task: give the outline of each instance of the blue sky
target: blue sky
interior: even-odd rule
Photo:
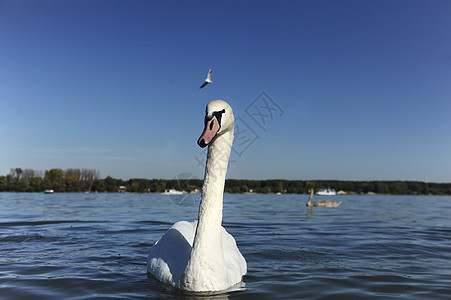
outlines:
[[[222,99],[230,103],[243,130],[229,169],[228,178],[265,179],[415,180],[451,183],[451,1],[446,1],[82,1],[0,1],[0,174],[5,175],[15,167],[45,170],[52,168],[97,168],[102,178],[110,175],[116,178],[172,178],[182,173],[190,173],[199,178],[203,176],[202,153],[196,142],[202,131],[205,105],[211,100]],[[213,68],[212,85],[199,89],[209,68]],[[265,103],[273,109],[263,117],[252,113],[265,111]]]

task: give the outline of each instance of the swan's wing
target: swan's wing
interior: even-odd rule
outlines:
[[[222,238],[224,257],[226,264],[227,270],[231,285],[241,282],[242,276],[246,274],[247,270],[247,264],[245,259],[237,247],[236,242],[233,236],[226,231],[224,227],[222,227]]]
[[[159,281],[173,286],[177,286],[184,270],[190,257],[194,236],[196,226],[196,222],[191,222],[181,221],[173,225],[151,249],[147,261],[147,271],[156,277]]]

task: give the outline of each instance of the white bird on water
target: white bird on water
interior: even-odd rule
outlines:
[[[200,87],[201,88],[205,87],[208,84],[212,84],[211,76],[212,72],[212,70],[210,69],[207,75],[207,77],[204,82]]]
[[[329,200],[323,200],[317,201],[313,203],[313,199],[314,191],[313,189],[310,189],[310,194],[309,199],[306,205],[307,206],[310,208],[313,207],[337,207],[343,203],[343,201],[338,202]]]
[[[234,119],[232,109],[227,103],[221,100],[214,100],[207,105],[204,130],[198,141],[198,145],[203,148],[209,146],[208,150],[201,201],[199,209],[198,220],[193,222],[182,221],[175,223],[151,249],[147,261],[147,270],[157,279],[162,282],[186,291],[199,292],[224,291],[240,283],[243,275],[248,271],[246,261],[240,252],[232,235],[227,232],[222,226],[223,196],[226,174],[234,133]]]

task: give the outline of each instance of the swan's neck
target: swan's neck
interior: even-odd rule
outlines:
[[[307,203],[307,207],[308,205],[309,207],[313,205],[312,200],[313,202],[313,191],[310,191],[310,194],[309,199]]]
[[[220,230],[222,219],[223,199],[223,195],[225,180],[233,139],[233,132],[229,131],[218,137],[209,147],[207,156],[207,160],[202,191],[202,200],[199,209],[199,221],[198,230],[200,229],[200,225],[208,225]],[[200,232],[196,236],[202,233]]]
[[[199,209],[199,214],[197,227],[190,259],[184,273],[184,283],[185,287],[193,290],[219,290],[224,289],[223,284],[228,282],[227,273],[223,252],[222,243],[222,230],[221,225],[222,221],[223,199],[223,194],[228,163],[230,155],[233,138],[233,129],[217,137],[214,142],[209,146],[202,193],[202,198]]]

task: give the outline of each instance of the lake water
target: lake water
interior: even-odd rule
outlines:
[[[244,287],[238,291],[202,298],[239,299],[366,299],[372,298],[437,299],[451,299],[451,197],[439,196],[334,196],[329,199],[345,202],[339,208],[316,208],[311,212],[305,205],[308,195],[245,195],[225,194],[223,226],[234,236],[248,264],[248,273],[244,278]],[[0,299],[97,299],[196,298],[196,295],[187,295],[162,285],[146,272],[146,259],[150,248],[173,223],[180,220],[194,220],[197,215],[198,195],[171,196],[152,194],[52,194],[0,193]]]

